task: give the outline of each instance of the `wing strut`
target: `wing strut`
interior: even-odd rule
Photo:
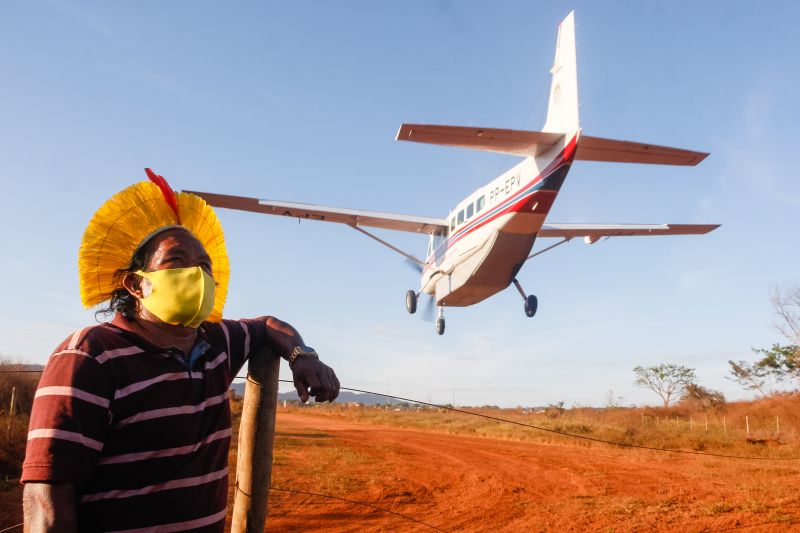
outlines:
[[[567,237],[562,240],[539,251],[527,257],[526,261],[531,259],[539,255],[559,246],[565,243],[570,241],[573,237]]]
[[[398,253],[414,263],[419,265],[424,268],[426,264],[414,256],[403,251],[380,238],[356,225],[351,225],[352,228],[364,234],[392,250]]]

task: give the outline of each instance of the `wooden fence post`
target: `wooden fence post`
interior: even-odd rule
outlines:
[[[725,436],[727,436],[727,431],[726,418],[727,417],[723,416],[723,427]]]
[[[776,433],[780,433],[780,421],[779,414],[776,414]]]
[[[268,508],[268,498],[271,479],[280,361],[280,357],[269,350],[262,349],[250,357],[240,426],[237,455],[236,486],[232,516],[231,533],[260,533],[264,531]]]
[[[746,416],[746,432],[748,436],[750,434],[749,425],[749,419],[747,415]]]
[[[7,441],[10,442],[12,425],[12,421],[15,414],[16,386],[12,386],[11,400],[10,401],[9,412],[7,428]]]

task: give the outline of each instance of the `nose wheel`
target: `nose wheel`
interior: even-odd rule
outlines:
[[[417,304],[417,296],[414,290],[408,290],[406,294],[406,306],[407,310],[410,314],[414,314],[416,312]]]
[[[538,298],[534,295],[527,295],[516,278],[515,280],[514,278],[513,283],[518,291],[522,297],[524,301],[524,311],[527,317],[532,317],[536,314],[538,307]]]
[[[435,324],[436,330],[437,335],[443,335],[445,331],[445,320],[443,314],[443,307],[438,307],[439,313]]]
[[[533,317],[536,313],[538,306],[538,298],[534,295],[528,295],[525,299],[524,307],[525,313],[528,317]]]

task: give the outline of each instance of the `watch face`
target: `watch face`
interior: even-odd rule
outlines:
[[[307,353],[311,353],[316,351],[314,349],[310,347],[305,345],[301,345],[296,348],[297,352]]]

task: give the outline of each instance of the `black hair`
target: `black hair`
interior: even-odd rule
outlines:
[[[95,314],[96,318],[103,314],[104,318],[116,313],[131,321],[139,314],[139,301],[121,283],[124,276],[139,271],[146,270],[158,248],[152,245],[152,234],[137,247],[128,266],[115,271],[114,279],[116,288],[112,293],[107,305],[99,309]],[[134,283],[138,287],[141,282],[141,278]]]

